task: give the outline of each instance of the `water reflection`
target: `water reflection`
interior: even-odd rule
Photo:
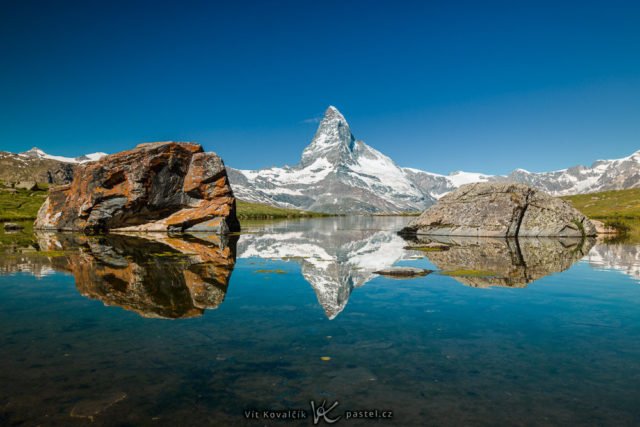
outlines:
[[[238,258],[250,258],[254,257],[266,259],[291,260],[300,264],[302,275],[315,291],[319,303],[323,308],[328,318],[333,319],[344,309],[353,290],[363,285],[377,276],[374,271],[391,266],[399,260],[412,258],[412,254],[404,250],[405,241],[395,233],[406,224],[405,218],[347,217],[314,219],[305,221],[288,221],[249,227],[257,233],[242,236],[238,248]]]
[[[483,288],[495,286],[510,287],[524,287],[528,284],[545,276],[566,270],[586,255],[595,243],[595,239],[551,238],[528,238],[512,239],[457,237],[431,237],[412,240],[409,247],[422,248],[426,256],[432,263],[464,285]]]
[[[640,280],[640,246],[627,244],[597,244],[591,250],[585,260],[594,268],[605,270],[616,270],[628,275],[637,280]]]
[[[77,289],[82,295],[138,313],[144,317],[183,318],[199,316],[207,309],[216,308],[223,302],[237,258],[292,261],[299,264],[302,276],[312,287],[328,318],[333,319],[344,310],[353,291],[378,276],[374,272],[404,261],[419,263],[425,258],[444,274],[449,274],[462,284],[474,287],[522,287],[547,275],[563,271],[587,254],[590,265],[602,268],[618,268],[640,278],[640,254],[636,246],[594,244],[594,240],[563,239],[513,239],[425,237],[406,241],[395,233],[406,224],[407,218],[342,217],[246,224],[247,234],[225,238],[208,234],[183,235],[151,234],[91,236],[72,234],[38,233],[32,246],[23,247],[0,259],[0,275],[27,270],[39,278],[60,270],[74,275]],[[414,280],[436,280],[426,277]]]
[[[234,241],[219,241],[213,235],[177,236],[157,235],[88,237],[65,234],[26,235],[20,245],[0,247],[0,279],[1,323],[0,425],[255,425],[242,414],[249,408],[309,408],[309,401],[340,401],[343,409],[388,408],[395,410],[389,425],[473,425],[551,424],[560,425],[632,425],[639,419],[637,379],[640,375],[640,288],[623,275],[590,268],[617,268],[633,274],[640,252],[636,246],[597,244],[577,266],[522,289],[498,288],[488,292],[465,286],[443,275],[444,270],[494,270],[491,277],[460,277],[475,286],[520,284],[564,269],[588,250],[590,242],[535,240],[505,241],[485,240],[436,242],[448,251],[404,250],[410,244],[394,234],[406,218],[329,218],[320,220],[248,225],[236,246],[242,259],[234,260]],[[391,264],[440,270],[424,277],[398,281],[370,273]],[[196,319],[176,322],[145,320],[136,314],[83,298],[73,283],[87,296],[111,304],[119,304],[148,316],[175,317],[197,315],[223,301],[224,306]],[[350,306],[333,321],[326,321],[304,276],[319,289],[331,316],[344,307],[351,293]],[[258,269],[281,269],[289,274],[269,276],[253,273]],[[269,258],[290,259],[287,265]]]
[[[70,234],[37,233],[36,238],[43,254],[53,254],[48,259],[53,269],[73,273],[78,291],[84,296],[102,301],[106,305],[116,305],[145,317],[166,318],[182,318],[200,316],[205,310],[218,307],[224,299],[235,260],[237,236],[222,240],[217,236],[210,236],[205,240],[192,236],[176,237],[164,234],[89,236]]]

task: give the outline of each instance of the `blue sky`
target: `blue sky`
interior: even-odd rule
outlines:
[[[146,140],[193,140],[220,154],[228,165],[244,169],[296,163],[315,130],[314,121],[330,103],[342,110],[357,137],[393,158],[398,164],[443,173],[459,170],[505,173],[518,167],[534,171],[557,169],[602,158],[618,158],[640,149],[640,2],[526,2],[280,1],[197,2],[75,1],[37,2],[3,1],[0,17],[0,150],[23,151],[35,145],[53,154],[74,155],[96,151],[116,152]]]

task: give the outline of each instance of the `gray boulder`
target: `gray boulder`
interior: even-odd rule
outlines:
[[[463,186],[441,198],[437,204],[424,211],[420,216],[409,223],[399,234],[406,235],[439,235],[462,236],[506,237],[524,236],[535,237],[546,236],[579,237],[596,235],[596,228],[587,218],[568,203],[545,193],[522,184],[504,183],[476,183]]]
[[[5,231],[16,231],[24,229],[24,228],[25,227],[20,224],[8,222],[6,224],[5,222],[3,227]]]
[[[32,191],[38,190],[38,186],[36,182],[34,181],[20,181],[14,185],[14,188],[19,189],[24,189]]]

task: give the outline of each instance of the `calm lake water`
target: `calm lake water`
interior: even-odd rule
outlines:
[[[640,425],[640,246],[554,239],[405,241],[395,234],[410,218],[349,217],[246,224],[241,235],[224,239],[207,235],[178,237],[163,235],[86,237],[72,234],[26,236],[21,244],[1,247],[0,271],[0,425],[313,425],[311,406],[339,404],[326,417],[343,417],[336,425]],[[308,419],[283,421],[245,418],[245,410],[306,410]],[[395,280],[373,273],[391,265],[426,268],[435,272],[422,277]],[[390,419],[346,420],[347,410],[393,411]]]

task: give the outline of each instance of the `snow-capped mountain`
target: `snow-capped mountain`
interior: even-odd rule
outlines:
[[[601,191],[627,189],[640,187],[640,150],[628,156],[620,159],[608,160],[598,160],[589,167],[583,166],[576,166],[566,169],[550,172],[534,173],[518,168],[506,177],[497,177],[493,179],[505,180],[527,184],[544,190],[554,195],[563,195],[587,193]]]
[[[107,155],[107,153],[99,152],[82,155],[74,158],[59,156],[52,155],[48,154],[36,147],[34,147],[29,150],[18,154],[19,156],[31,158],[44,159],[48,159],[57,161],[65,163],[84,163],[98,160],[103,157]]]
[[[414,211],[423,209],[434,202],[434,198],[420,189],[405,172],[388,157],[354,137],[346,120],[335,107],[329,106],[310,145],[304,149],[300,163],[292,167],[277,167],[253,171],[227,168],[235,195],[240,199],[286,207],[291,207],[322,212],[363,213]]]
[[[464,184],[485,181],[495,181],[523,183],[555,195],[566,195],[640,187],[640,151],[620,159],[597,161],[590,166],[576,166],[556,171],[534,173],[519,168],[505,176],[458,171],[445,176],[413,168],[402,168],[387,156],[355,138],[344,116],[334,107],[329,106],[311,142],[303,151],[300,162],[294,166],[275,167],[258,170],[243,170],[226,167],[236,198],[276,206],[332,213],[390,213],[423,210],[444,195]],[[35,147],[25,152],[17,154],[0,151],[0,180],[6,182],[33,181],[63,184],[71,181],[75,164],[98,160],[107,154],[99,152],[73,158],[50,155]]]
[[[419,189],[433,198],[438,199],[449,192],[454,190],[460,186],[465,184],[477,182],[485,182],[494,179],[495,177],[488,175],[477,173],[459,171],[453,172],[448,175],[442,175],[411,168],[403,168],[404,172],[407,176]]]
[[[527,184],[555,195],[564,195],[640,187],[640,151],[622,159],[597,161],[591,167],[577,166],[557,171],[534,173],[519,168],[506,176],[497,176],[478,173],[458,171],[447,175],[441,175],[413,168],[401,168],[388,157],[361,141],[355,139],[345,118],[335,107],[329,106],[310,145],[304,149],[300,163],[292,167],[277,167],[253,171],[228,168],[231,183],[236,195],[240,199],[279,206],[324,212],[355,213],[399,212],[421,210],[429,206],[442,196],[464,184],[489,181],[507,181]]]

